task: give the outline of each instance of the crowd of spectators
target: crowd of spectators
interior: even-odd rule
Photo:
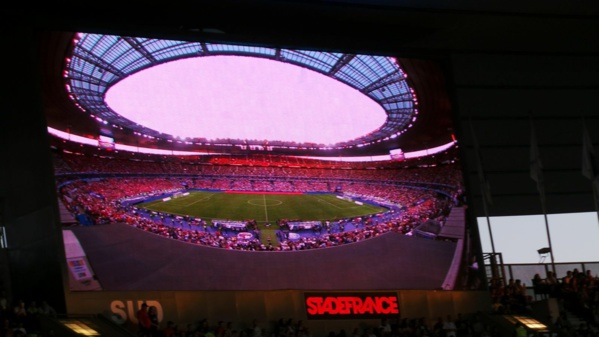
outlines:
[[[79,180],[61,186],[60,195],[67,208],[74,213],[83,213],[93,219],[95,224],[114,223],[124,223],[170,238],[198,244],[229,249],[278,251],[279,250],[300,250],[327,247],[360,241],[390,231],[394,231],[409,235],[412,229],[422,222],[432,219],[442,222],[443,215],[447,215],[452,203],[450,199],[443,197],[439,199],[434,191],[389,185],[378,185],[355,182],[347,185],[350,195],[392,205],[392,210],[383,214],[339,220],[329,223],[315,235],[303,236],[296,240],[278,236],[276,242],[265,244],[260,240],[260,233],[254,220],[248,220],[244,229],[252,233],[252,239],[240,240],[236,232],[218,227],[201,220],[185,218],[187,226],[183,226],[183,219],[166,214],[149,214],[121,202],[131,198],[146,198],[180,190],[185,182],[178,178],[160,178],[123,177],[121,178],[96,178],[92,180]],[[354,226],[346,226],[347,222]]]
[[[420,167],[433,167],[440,164],[454,163],[460,155],[457,146],[437,154],[414,158],[405,158],[401,160],[390,160],[355,162],[330,159],[317,159],[306,157],[279,155],[275,153],[271,154],[253,154],[220,155],[216,154],[210,155],[164,155],[123,151],[109,151],[95,147],[59,141],[53,148],[52,152],[55,158],[55,167],[58,173],[89,172],[126,172],[127,161],[135,161],[149,166],[138,172],[153,173],[185,172],[191,174],[209,173],[197,171],[211,166],[218,169],[227,166],[233,166],[263,168],[286,168],[335,169],[366,169]],[[87,157],[97,158],[97,160],[81,159]],[[94,163],[92,168],[88,162]]]
[[[594,337],[599,336],[599,277],[588,270],[582,272],[576,268],[569,270],[562,277],[549,270],[544,277],[537,273],[533,277],[528,285],[524,281],[511,279],[504,285],[501,279],[492,279],[490,285],[491,296],[493,304],[492,311],[497,314],[510,314],[533,315],[534,302],[551,298],[556,300],[559,312],[557,317],[548,317],[543,319],[549,326],[550,330],[560,336],[585,337]],[[568,317],[577,317],[581,323],[573,324]]]
[[[537,276],[533,278],[533,287],[534,291],[557,299],[559,303],[560,308],[577,316],[587,323],[590,328],[599,333],[599,277],[592,274],[591,270],[579,271],[576,267],[572,270],[568,270],[564,276],[560,278],[552,272],[548,272],[547,277],[543,279]],[[567,320],[562,317],[557,321],[564,325]]]
[[[456,163],[450,163],[442,165],[420,165],[407,168],[395,165],[371,167],[364,167],[362,163],[345,163],[341,166],[330,167],[283,165],[262,166],[231,164],[216,164],[207,159],[195,161],[190,158],[183,158],[171,156],[155,156],[144,158],[139,158],[134,155],[121,158],[106,156],[97,156],[79,155],[63,152],[53,152],[54,168],[56,176],[83,174],[131,174],[160,175],[187,175],[197,177],[243,177],[250,178],[254,177],[310,179],[325,179],[353,181],[359,180],[368,181],[395,181],[425,183],[432,183],[453,188],[462,186],[462,173],[460,165]],[[294,158],[294,160],[311,160],[309,159]]]
[[[11,306],[11,302],[6,291],[2,291],[0,299],[0,322],[2,322],[0,329],[0,337],[27,337],[36,336],[34,337],[50,336],[50,334],[44,333],[40,321],[41,316],[57,317],[57,312],[51,305],[44,300],[39,301],[33,300],[25,301],[19,297]]]
[[[274,337],[426,337],[504,337],[493,323],[484,319],[484,313],[477,312],[466,315],[459,314],[454,318],[450,314],[430,321],[423,317],[413,318],[403,318],[397,317],[380,319],[378,323],[363,324],[332,330],[325,334],[321,332],[315,335],[302,319],[283,318],[270,322],[262,322],[258,320],[247,323],[224,321],[211,322],[206,319],[201,319],[194,323],[180,326],[175,322],[171,321],[161,324],[161,328],[149,337]]]
[[[534,298],[529,294],[527,285],[519,279],[510,278],[505,284],[500,278],[490,280],[490,287],[493,312],[500,314],[527,314],[531,312],[531,303]]]

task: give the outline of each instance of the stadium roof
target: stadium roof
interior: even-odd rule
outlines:
[[[194,58],[227,55],[250,56],[291,64],[309,69],[346,84],[379,104],[384,110],[387,117],[384,125],[361,137],[333,145],[338,148],[362,146],[399,136],[416,123],[418,111],[416,95],[413,89],[408,86],[406,74],[392,57],[290,49],[258,46],[156,39],[96,34],[81,34],[75,39],[73,51],[67,61],[64,76],[70,96],[75,104],[101,122],[105,121],[113,125],[127,128],[149,136],[174,140],[176,135],[169,135],[127,119],[109,107],[105,100],[107,90],[116,83],[142,70],[176,60]],[[238,139],[237,144],[243,144],[244,140]],[[199,106],[199,114],[205,113]]]
[[[100,134],[112,136],[119,143],[143,147],[193,151],[207,150],[200,137],[183,142],[176,139],[175,135],[166,134],[126,118],[109,107],[105,100],[107,90],[120,81],[142,70],[175,60],[220,55],[237,55],[258,57],[301,67],[317,72],[352,87],[381,106],[386,115],[386,121],[381,127],[360,137],[332,145],[305,143],[299,148],[294,144],[281,144],[294,147],[279,149],[281,153],[318,156],[364,156],[389,154],[389,150],[417,151],[449,144],[454,140],[451,111],[439,66],[416,59],[398,59],[392,56],[318,50],[294,49],[247,44],[217,43],[203,41],[164,39],[72,32],[48,33],[51,43],[43,46],[42,50],[51,56],[43,62],[47,73],[45,86],[48,99],[46,109],[49,127],[94,139]],[[247,144],[249,140],[228,140],[232,144]],[[218,146],[213,142],[209,150],[218,150]]]

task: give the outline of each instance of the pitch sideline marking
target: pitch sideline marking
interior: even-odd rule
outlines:
[[[185,205],[185,207],[188,207],[197,203],[200,202],[208,200],[212,198],[212,195],[208,195],[210,196],[206,196],[193,202],[189,204]]]
[[[333,207],[335,207],[339,209],[352,209],[359,208],[362,206],[356,206],[352,205],[351,207],[342,207],[334,204],[323,199],[319,198],[315,196],[314,198],[315,198],[319,201],[317,202],[325,203],[332,206]]]

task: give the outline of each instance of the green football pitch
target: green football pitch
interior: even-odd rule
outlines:
[[[155,211],[178,215],[186,215],[207,220],[216,219],[243,220],[255,219],[259,224],[272,223],[279,219],[330,220],[368,215],[386,211],[386,209],[367,204],[359,205],[354,202],[338,198],[331,194],[260,194],[228,193],[193,191],[189,195],[171,199],[165,202],[161,199],[146,203],[138,204],[137,207]]]

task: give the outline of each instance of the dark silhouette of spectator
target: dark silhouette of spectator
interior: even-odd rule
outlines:
[[[52,317],[56,317],[57,315],[57,313],[55,309],[47,303],[48,302],[44,300],[41,304],[38,311],[40,315],[44,315]]]
[[[151,331],[151,336],[153,337],[157,337],[161,336],[160,329],[159,324],[160,326],[159,318],[158,320],[157,308],[154,306],[149,306],[148,311],[148,315],[150,319],[151,325],[150,329]]]
[[[175,323],[172,321],[167,321],[165,328],[162,331],[162,335],[165,337],[172,337],[176,335],[177,331]]]
[[[138,321],[138,336],[143,337],[152,337],[151,331],[152,323],[148,311],[148,305],[144,302],[141,307],[137,312],[136,316]]]

